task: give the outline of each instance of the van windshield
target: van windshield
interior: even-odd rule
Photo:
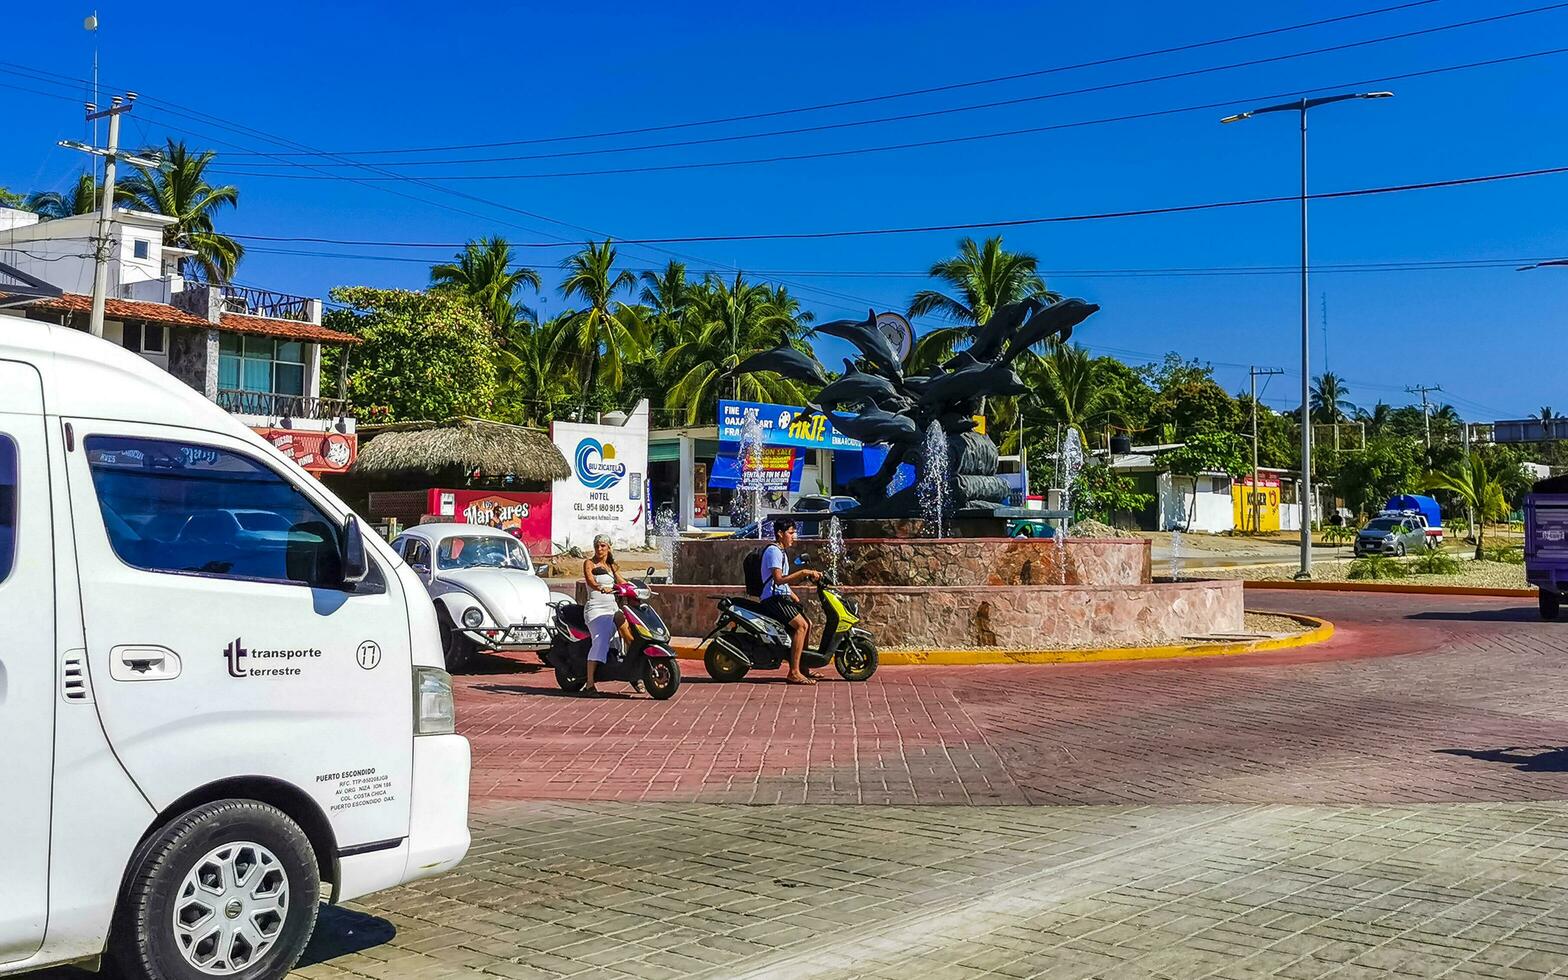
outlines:
[[[438,568],[444,570],[478,567],[498,567],[530,569],[527,552],[518,541],[508,537],[486,535],[453,536],[443,540],[437,550]]]

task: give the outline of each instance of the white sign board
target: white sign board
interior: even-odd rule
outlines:
[[[552,484],[552,541],[560,550],[575,547],[589,552],[595,534],[608,533],[615,547],[640,546],[646,542],[645,481],[647,469],[649,409],[647,400],[641,402],[622,426],[552,421],[551,437],[572,470],[570,476]]]

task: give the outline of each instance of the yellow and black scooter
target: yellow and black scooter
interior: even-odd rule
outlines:
[[[720,598],[716,627],[703,639],[705,669],[717,681],[738,681],[752,669],[773,670],[787,663],[791,647],[790,635],[783,625],[763,611],[761,600],[751,596]],[[825,623],[820,646],[804,648],[801,665],[812,670],[831,664],[846,681],[867,681],[878,667],[878,653],[870,632],[859,627],[859,608],[854,599],[839,594],[832,579],[826,576],[816,585]],[[809,556],[801,555],[794,564],[805,565]]]

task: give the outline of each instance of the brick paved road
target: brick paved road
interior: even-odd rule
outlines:
[[[519,664],[461,682],[460,723],[475,743],[475,850],[459,872],[325,914],[301,978],[590,977],[1287,977],[1517,978],[1568,974],[1568,624],[1541,624],[1527,601],[1258,592],[1250,606],[1318,613],[1339,624],[1335,641],[1306,651],[1152,664],[887,669],[866,685],[703,684],[698,677],[671,702],[560,697],[549,676]]]
[[[797,803],[1127,804],[1149,802],[1407,802],[1568,799],[1568,767],[1535,757],[1541,746],[1568,746],[1568,624],[1540,623],[1529,600],[1269,592],[1251,596],[1254,607],[1321,613],[1339,624],[1336,639],[1320,647],[1232,658],[1092,665],[887,668],[864,686],[836,682],[787,691],[773,678],[732,685],[710,684],[695,663],[679,696],[662,704],[639,698],[585,700],[559,694],[549,673],[519,664],[515,672],[466,679],[459,717],[475,748],[474,792],[481,799],[564,799]]]

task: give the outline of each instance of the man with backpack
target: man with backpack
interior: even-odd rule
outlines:
[[[822,577],[821,572],[810,569],[800,569],[790,573],[787,549],[793,545],[797,531],[795,521],[790,518],[780,518],[774,522],[775,543],[763,550],[760,567],[762,606],[768,615],[782,623],[790,634],[792,643],[787,680],[789,684],[813,684],[817,681],[802,671],[801,661],[809,629],[809,624],[790,587],[791,583],[799,581],[819,581]]]

